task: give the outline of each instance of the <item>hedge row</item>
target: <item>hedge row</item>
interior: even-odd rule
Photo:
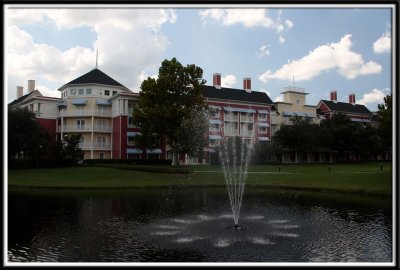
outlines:
[[[177,174],[188,174],[192,173],[191,169],[186,167],[170,166],[161,166],[159,167],[155,166],[143,165],[121,164],[99,164],[95,165],[98,167],[102,167],[127,170],[139,171],[148,172],[158,173]]]
[[[85,165],[104,164],[120,164],[139,165],[170,165],[172,164],[172,160],[166,159],[88,159],[83,161],[84,166]]]
[[[28,159],[24,160],[10,159],[8,161],[8,169],[15,170],[23,169],[44,168],[48,168],[67,167],[71,167],[75,165],[78,165],[75,160],[66,159],[64,160],[34,160]]]

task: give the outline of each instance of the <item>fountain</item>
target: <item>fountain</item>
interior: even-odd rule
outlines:
[[[220,151],[219,156],[224,173],[224,177],[228,193],[234,221],[234,226],[230,228],[233,230],[240,230],[244,228],[238,225],[243,196],[245,188],[245,184],[247,177],[247,172],[253,146],[251,142],[247,143],[243,138],[237,137],[226,139],[223,146]]]

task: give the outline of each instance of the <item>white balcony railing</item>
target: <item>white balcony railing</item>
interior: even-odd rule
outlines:
[[[102,149],[106,150],[106,149],[110,150],[111,148],[111,144],[107,143],[94,143],[93,145],[89,143],[80,143],[79,146],[80,148],[85,149]]]
[[[68,117],[87,116],[96,116],[107,117],[111,117],[111,111],[97,110],[69,110],[71,111],[65,110],[60,110],[62,111],[58,111],[58,117]]]
[[[241,136],[254,136],[254,132],[252,129],[251,131],[247,130],[241,130]]]
[[[241,116],[240,119],[241,122],[248,122],[252,123],[254,122],[254,118],[251,116]]]
[[[225,114],[224,119],[226,121],[232,121],[237,122],[238,120],[238,115],[234,116],[236,115]]]
[[[81,126],[73,125],[65,125],[63,126],[59,126],[58,128],[58,132],[101,132],[112,132],[112,130],[110,126],[94,126],[92,130],[92,128],[91,125],[79,125]]]
[[[111,126],[94,126],[93,131],[96,132],[112,132]]]
[[[237,129],[229,129],[224,131],[224,135],[229,136],[238,136],[239,134],[239,130]]]

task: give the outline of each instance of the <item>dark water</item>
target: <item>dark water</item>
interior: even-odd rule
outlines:
[[[339,194],[270,190],[249,188],[245,191],[239,225],[244,229],[236,231],[231,230],[233,221],[226,188],[188,188],[184,186],[164,189],[148,189],[117,191],[48,191],[10,192],[8,202],[8,260],[18,262],[392,262],[392,221],[390,200]]]

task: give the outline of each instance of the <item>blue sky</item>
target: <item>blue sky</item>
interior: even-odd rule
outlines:
[[[139,9],[135,6],[107,9],[101,6],[97,8],[52,8],[48,6],[38,6],[34,9],[27,9],[22,6],[8,6],[6,13],[6,47],[7,101],[11,102],[16,96],[16,85],[22,85],[26,90],[28,78],[36,80],[36,87],[45,95],[60,97],[58,87],[95,68],[96,50],[99,49],[99,69],[138,93],[141,81],[149,76],[156,76],[162,60],[175,57],[183,64],[193,64],[202,67],[207,84],[212,84],[212,73],[221,73],[223,86],[242,89],[244,76],[252,78],[252,91],[264,91],[275,101],[282,100],[281,92],[287,86],[303,87],[308,94],[306,104],[315,105],[322,99],[329,99],[330,90],[337,90],[339,101],[348,102],[349,93],[355,93],[357,103],[364,104],[372,111],[377,111],[377,103],[382,103],[385,95],[390,94],[392,89],[391,48],[391,8],[387,6],[348,8],[314,8],[283,6],[259,6],[233,7],[197,6],[163,7],[159,9]]]

